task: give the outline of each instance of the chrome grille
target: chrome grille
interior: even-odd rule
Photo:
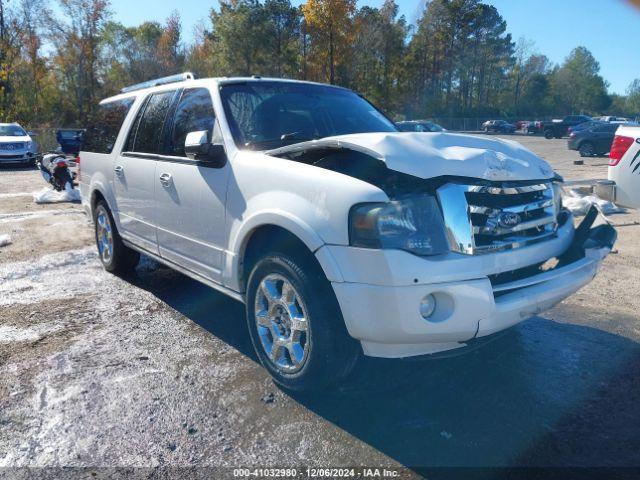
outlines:
[[[11,151],[16,150],[20,150],[25,148],[25,144],[22,142],[7,142],[5,143],[0,143],[0,150]]]
[[[443,214],[448,236],[452,250],[468,254],[475,254],[499,250],[516,248],[539,241],[554,235],[557,229],[557,212],[556,197],[551,183],[541,183],[530,185],[519,185],[497,186],[448,184],[438,189],[438,196],[443,209]]]

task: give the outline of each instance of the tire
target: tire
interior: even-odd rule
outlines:
[[[580,145],[578,150],[581,157],[592,157],[595,153],[595,149],[593,144],[589,142],[584,142]]]
[[[126,274],[132,271],[138,263],[140,257],[139,253],[125,246],[119,234],[111,212],[105,201],[101,200],[97,203],[93,213],[94,227],[96,243],[100,260],[106,271],[116,274]]]
[[[545,139],[550,139],[554,138],[555,134],[554,134],[553,130],[549,129],[545,130],[544,131],[544,135]]]
[[[333,289],[320,268],[314,261],[281,253],[273,252],[264,256],[255,263],[248,280],[246,302],[246,315],[248,328],[255,351],[261,363],[277,383],[286,389],[296,391],[316,391],[341,382],[352,370],[361,352],[359,343],[349,336]]]

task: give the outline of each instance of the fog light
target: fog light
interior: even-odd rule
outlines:
[[[422,300],[420,304],[420,313],[423,318],[427,319],[434,313],[436,306],[436,301],[435,297],[431,294],[427,294]]]

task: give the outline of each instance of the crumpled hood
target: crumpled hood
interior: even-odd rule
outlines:
[[[24,143],[28,142],[32,140],[30,136],[0,136],[0,143]]]
[[[366,154],[385,162],[390,169],[424,179],[445,176],[471,177],[494,181],[536,180],[553,178],[554,172],[548,163],[515,141],[449,133],[395,132],[391,133],[364,133],[329,137],[313,141],[300,143],[265,152],[268,156],[318,148],[346,148]]]

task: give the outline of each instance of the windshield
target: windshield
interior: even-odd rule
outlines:
[[[226,115],[235,141],[239,148],[245,148],[257,150],[276,148],[286,145],[336,135],[371,132],[393,132],[398,131],[393,123],[367,101],[351,91],[330,86],[283,82],[267,82],[261,81],[222,85],[220,92]]]
[[[17,137],[26,136],[27,134],[23,128],[17,125],[0,125],[0,136],[4,136]]]

